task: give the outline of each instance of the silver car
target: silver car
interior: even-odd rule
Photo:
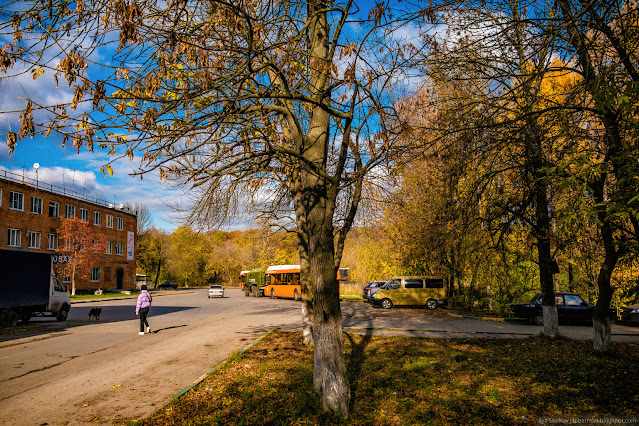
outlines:
[[[385,281],[373,281],[368,283],[367,283],[365,287],[363,289],[362,298],[366,300],[364,301],[371,302],[372,300],[374,295],[381,287],[383,285],[387,282]]]
[[[222,286],[220,285],[212,285],[209,287],[208,294],[208,298],[215,297],[224,297],[224,290]]]

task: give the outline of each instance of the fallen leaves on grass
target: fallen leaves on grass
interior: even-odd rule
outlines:
[[[639,377],[639,345],[614,343],[608,356],[600,356],[592,352],[592,342],[535,337],[526,339],[462,339],[456,340],[360,336],[347,334],[345,340],[345,354],[352,394],[349,418],[343,419],[322,412],[313,389],[313,350],[303,345],[301,333],[272,333],[240,358],[234,358],[199,385],[142,423],[151,425],[206,424],[350,424],[354,425],[453,424],[533,424],[538,417],[569,416],[606,418],[636,416],[639,405],[639,391],[631,378]]]

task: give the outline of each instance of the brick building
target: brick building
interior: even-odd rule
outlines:
[[[137,224],[136,213],[121,205],[117,206],[73,191],[0,170],[0,248],[13,249],[52,253],[55,264],[65,260],[55,254],[60,243],[58,233],[62,218],[75,216],[88,221],[92,226],[94,232],[103,234],[108,242],[106,252],[93,267],[90,278],[86,280],[76,280],[76,291],[89,291],[99,289],[135,289],[136,259],[135,247]],[[61,281],[70,283],[70,278],[57,273]]]

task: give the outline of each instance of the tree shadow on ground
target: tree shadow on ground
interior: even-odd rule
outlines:
[[[95,306],[72,306],[71,310],[66,321],[59,322],[51,317],[37,317],[26,323],[19,322],[17,326],[12,329],[8,328],[0,330],[0,343],[29,337],[40,336],[44,336],[65,331],[76,327],[85,326],[91,324],[102,324],[120,322],[134,320],[139,318],[135,313],[135,306],[102,305],[99,320],[93,320],[89,319],[89,312]],[[152,306],[149,313],[149,319],[154,317],[197,308],[195,307],[179,306]]]

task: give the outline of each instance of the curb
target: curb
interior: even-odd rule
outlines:
[[[344,330],[348,329],[353,330],[385,330],[392,331],[415,332],[437,333],[456,334],[473,334],[484,335],[488,334],[493,335],[510,335],[531,336],[536,334],[524,333],[506,332],[484,331],[466,331],[450,330],[428,329],[409,329],[403,328],[381,327],[343,327]]]

